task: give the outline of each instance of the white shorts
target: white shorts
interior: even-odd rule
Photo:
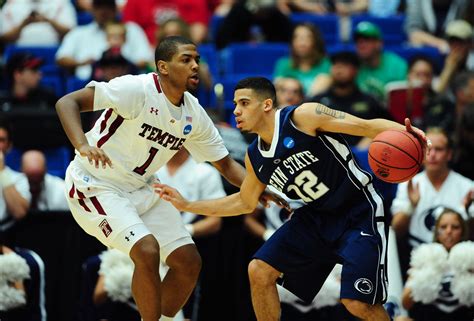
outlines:
[[[132,192],[122,191],[118,188],[92,176],[77,164],[72,162],[66,172],[66,195],[73,217],[81,227],[89,234],[95,237],[108,247],[115,248],[128,255],[134,244],[143,237],[150,234],[154,235],[159,244],[161,261],[165,262],[168,255],[181,246],[194,243],[181,218],[181,214],[169,203],[160,199],[153,189],[151,185],[147,185],[140,189]]]

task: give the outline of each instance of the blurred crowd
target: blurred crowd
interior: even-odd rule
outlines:
[[[202,56],[199,73],[201,86],[194,92],[217,126],[232,156],[243,163],[246,146],[254,137],[237,131],[232,115],[233,87],[240,78],[255,75],[268,77],[274,82],[277,92],[277,105],[282,108],[312,100],[365,119],[386,118],[401,122],[406,117],[425,131],[434,145],[421,172],[408,182],[395,185],[374,180],[383,192],[396,243],[389,258],[399,263],[398,275],[390,277],[396,288],[386,306],[395,320],[474,320],[474,108],[474,0],[2,0],[0,6],[0,262],[0,320],[46,320],[46,312],[41,304],[41,288],[27,279],[40,278],[40,255],[12,244],[7,234],[19,220],[43,212],[68,212],[64,191],[64,170],[74,153],[66,140],[54,110],[55,103],[62,95],[83,87],[90,80],[107,81],[123,75],[154,72],[154,48],[163,38],[173,35],[186,36],[196,43]],[[201,278],[193,296],[183,311],[183,318],[195,321],[234,320],[227,316],[215,315],[211,300],[221,288],[215,278],[216,260],[225,265],[236,258],[217,249],[215,243],[229,235],[247,239],[239,257],[241,266],[247,265],[254,250],[290,217],[290,213],[271,206],[238,220],[208,218],[182,213],[187,228],[195,239],[204,261]],[[132,319],[139,317],[130,296],[114,287],[114,282],[127,282],[128,278],[107,280],[107,268],[100,265],[105,254],[98,254],[85,262],[82,281],[91,283],[82,287],[79,321]],[[191,200],[217,197],[232,192],[233,186],[223,185],[215,169],[205,164],[196,164],[184,149],[156,176],[164,182],[177,187]],[[353,320],[337,301],[338,273],[336,269],[314,304],[306,305],[286,292],[279,293],[284,299],[282,321]],[[370,140],[347,136],[347,140],[364,169],[370,170],[367,164],[367,150]],[[251,310],[248,286],[230,282],[225,291],[240,293],[239,304]],[[83,118],[83,127],[89,128],[97,118]],[[246,283],[245,267],[235,278]],[[254,320],[254,314],[248,313],[241,320]]]

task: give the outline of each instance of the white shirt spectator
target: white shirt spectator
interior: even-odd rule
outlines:
[[[85,26],[79,26],[69,32],[65,37],[56,55],[57,60],[61,58],[70,57],[80,62],[86,61],[92,59],[96,61],[100,59],[104,51],[108,49],[108,45],[105,32],[95,21]],[[121,50],[122,55],[130,61],[136,64],[145,61],[154,61],[153,54],[145,34],[141,28],[136,24],[132,22],[126,22],[126,41]],[[86,80],[90,79],[92,70],[91,65],[86,65],[76,68],[76,77]]]
[[[69,207],[64,192],[65,188],[65,184],[64,180],[59,177],[46,173],[44,179],[44,185],[39,197],[37,205],[38,210],[45,211],[69,211]]]
[[[3,171],[8,171],[11,178],[17,191],[29,202],[31,201],[31,194],[30,194],[28,181],[25,175],[21,173],[14,171],[6,166]],[[7,229],[12,226],[14,222],[12,217],[8,214],[7,210],[7,206],[3,194],[3,188],[0,184],[0,231],[3,231]]]
[[[471,180],[451,170],[448,176],[440,189],[436,191],[427,176],[425,171],[418,174],[413,178],[413,183],[419,185],[420,199],[416,207],[412,210],[410,201],[408,195],[408,182],[398,184],[397,194],[392,204],[391,210],[393,214],[401,212],[411,214],[409,230],[409,242],[414,248],[422,243],[428,243],[433,241],[433,230],[435,222],[443,207],[447,207],[457,211],[463,215],[467,220],[468,214],[462,204],[464,198],[470,190],[474,188],[474,182]],[[474,217],[473,205],[471,207],[470,216]]]
[[[77,19],[76,12],[70,0],[41,0],[37,1],[27,0],[7,0],[4,6],[0,11],[0,35],[10,31],[14,28],[18,26],[30,15],[32,11],[36,11],[41,15],[55,21],[63,26],[71,28],[75,27],[77,23]],[[50,23],[46,22],[35,22],[28,25],[23,28],[19,38],[16,42],[17,45],[30,46],[52,46],[59,45],[62,39]]]
[[[166,165],[161,167],[156,174],[156,175],[162,183],[167,184],[177,189],[184,197],[190,201],[213,199],[220,198],[226,196],[220,174],[214,167],[206,163],[197,163],[190,156],[175,173],[171,176]],[[187,212],[182,213],[183,221],[186,224],[194,223],[199,216],[195,214]]]

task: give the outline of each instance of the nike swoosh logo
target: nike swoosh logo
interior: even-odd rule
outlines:
[[[364,233],[362,230],[360,233],[361,236],[373,236],[370,234]]]
[[[263,165],[261,165],[258,170],[258,172],[262,172],[261,171],[263,167]]]

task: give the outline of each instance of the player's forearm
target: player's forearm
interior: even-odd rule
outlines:
[[[218,169],[222,176],[224,176],[228,182],[235,186],[239,187],[241,186],[246,174],[244,167],[234,160],[229,156],[227,156],[217,162],[213,162],[213,165]]]
[[[378,118],[378,119],[367,120],[367,124],[368,126],[363,130],[362,135],[358,136],[363,136],[371,138],[373,138],[383,131],[391,129],[404,130],[405,130],[405,126],[402,125],[396,122],[390,120]]]
[[[210,216],[217,216],[221,217],[230,216],[234,216],[242,214],[250,213],[253,211],[257,204],[251,205],[244,202],[241,197],[240,193],[236,193],[219,199],[197,201],[188,203],[184,211],[199,214]]]
[[[75,149],[79,149],[79,147],[85,144],[88,144],[85,134],[82,128],[82,124],[80,116],[80,109],[78,103],[73,99],[68,96],[63,96],[56,104],[56,110],[59,118],[68,138]]]

